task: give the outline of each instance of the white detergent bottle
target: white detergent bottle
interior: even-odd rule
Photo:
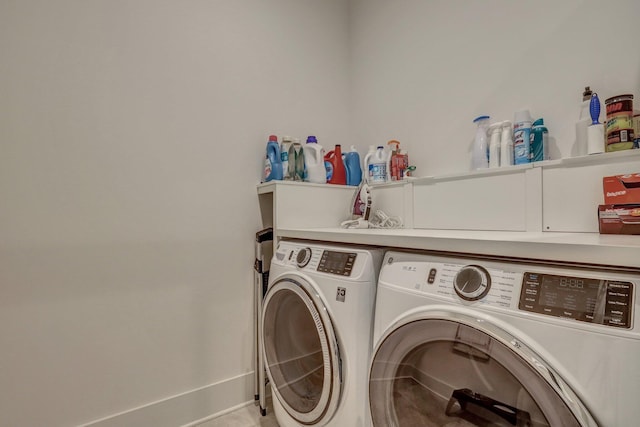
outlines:
[[[309,136],[306,143],[303,148],[306,170],[306,176],[305,181],[316,183],[326,183],[326,171],[324,163],[324,157],[325,153],[323,147],[317,143],[317,140],[315,136]]]
[[[385,151],[383,146],[378,146],[375,152],[371,156],[367,155],[365,166],[367,173],[367,182],[371,184],[386,183],[388,178],[388,173],[387,171],[389,163],[389,157]]]
[[[364,157],[363,156],[362,171],[362,180],[366,183],[370,183],[369,176],[368,165],[371,158],[374,154],[375,154],[376,150],[375,146],[371,145],[370,144],[368,151]]]

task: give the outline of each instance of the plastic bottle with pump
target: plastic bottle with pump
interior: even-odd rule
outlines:
[[[586,86],[582,95],[582,101],[580,105],[580,112],[578,121],[576,121],[575,126],[576,145],[575,154],[578,156],[583,156],[588,154],[588,128],[591,123],[590,110],[590,104],[592,92],[589,86]]]
[[[405,175],[405,172],[408,166],[408,157],[404,152],[403,154],[400,148],[399,149],[400,142],[396,140],[392,140],[387,143],[391,149],[390,154],[389,171],[390,181],[398,181],[403,179]]]
[[[502,122],[498,122],[489,126],[488,135],[489,133],[489,168],[496,168],[500,166],[500,150],[501,132]]]
[[[512,123],[509,121],[504,121],[502,124],[500,146],[500,167],[510,166],[514,164],[513,142]]]
[[[361,183],[362,179],[362,169],[360,163],[360,158],[355,146],[352,145],[349,152],[345,153],[343,157],[346,174],[346,184],[352,186],[357,186]]]
[[[370,184],[385,183],[388,178],[388,164],[389,160],[383,146],[378,146],[376,150],[372,152],[370,151],[365,158],[366,181]]]
[[[530,136],[532,124],[531,116],[529,110],[520,110],[515,113],[514,120],[513,136],[514,152],[514,164],[518,165],[530,163],[531,159],[530,140]]]
[[[342,157],[341,144],[336,144],[334,149],[326,153],[324,157],[326,173],[326,180],[328,184],[346,185],[346,172]]]
[[[472,151],[472,170],[484,169],[488,168],[488,153],[487,130],[487,125],[488,127],[490,117],[487,115],[481,115],[472,121],[477,124],[477,128]]]
[[[267,143],[264,167],[264,178],[265,182],[273,180],[283,180],[283,171],[280,147],[276,135],[270,135]]]
[[[322,146],[318,144],[315,136],[309,136],[304,147],[304,156],[306,167],[305,181],[316,183],[326,183],[326,171],[324,161],[324,150]]]

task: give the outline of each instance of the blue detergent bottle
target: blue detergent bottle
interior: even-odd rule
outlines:
[[[346,184],[352,186],[358,186],[362,179],[362,170],[360,164],[360,158],[355,146],[352,145],[350,151],[346,153],[343,157],[346,173]]]
[[[264,169],[264,178],[265,182],[273,180],[283,180],[283,168],[279,143],[276,135],[270,135],[267,145]]]

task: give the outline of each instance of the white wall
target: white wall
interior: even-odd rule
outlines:
[[[352,0],[350,14],[352,65],[353,140],[364,150],[368,144],[384,144],[391,139],[398,139],[409,152],[410,163],[417,165],[417,176],[439,175],[469,170],[469,153],[475,130],[472,120],[480,114],[490,114],[493,121],[512,120],[514,111],[528,107],[535,118],[544,117],[552,139],[551,154],[554,158],[574,156],[574,123],[577,119],[584,86],[590,85],[601,97],[604,120],[604,99],[618,94],[631,93],[636,96],[636,108],[640,110],[640,56],[637,52],[640,38],[640,3],[636,0],[617,0],[604,2],[595,0],[531,1],[491,0],[478,1],[456,0]]]
[[[256,189],[268,134],[315,135],[322,141],[336,141],[348,134],[348,86],[347,3],[342,0],[304,1],[295,0],[133,1],[0,1],[0,318],[0,426],[63,426],[88,422],[183,393],[173,410],[152,410],[153,426],[177,426],[252,398],[252,288],[253,238],[260,225]],[[115,425],[149,425],[149,419],[123,416],[110,421]],[[227,396],[229,382],[240,385],[239,395]]]

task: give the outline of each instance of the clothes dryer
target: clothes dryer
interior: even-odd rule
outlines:
[[[276,417],[281,427],[303,426],[344,426],[355,427],[368,425],[368,412],[366,395],[368,380],[368,369],[372,345],[373,316],[378,274],[383,254],[381,250],[352,246],[337,246],[306,242],[280,241],[271,264],[269,284],[264,300],[261,325],[262,345],[266,369],[274,396],[273,404]]]
[[[637,396],[640,389],[640,333],[636,318],[638,310],[637,288],[640,284],[640,274],[635,269],[615,270],[596,266],[552,264],[530,260],[476,258],[424,253],[387,252],[380,272],[374,328],[374,348],[369,377],[369,405],[374,426],[476,426],[629,427],[638,425],[640,413]]]

